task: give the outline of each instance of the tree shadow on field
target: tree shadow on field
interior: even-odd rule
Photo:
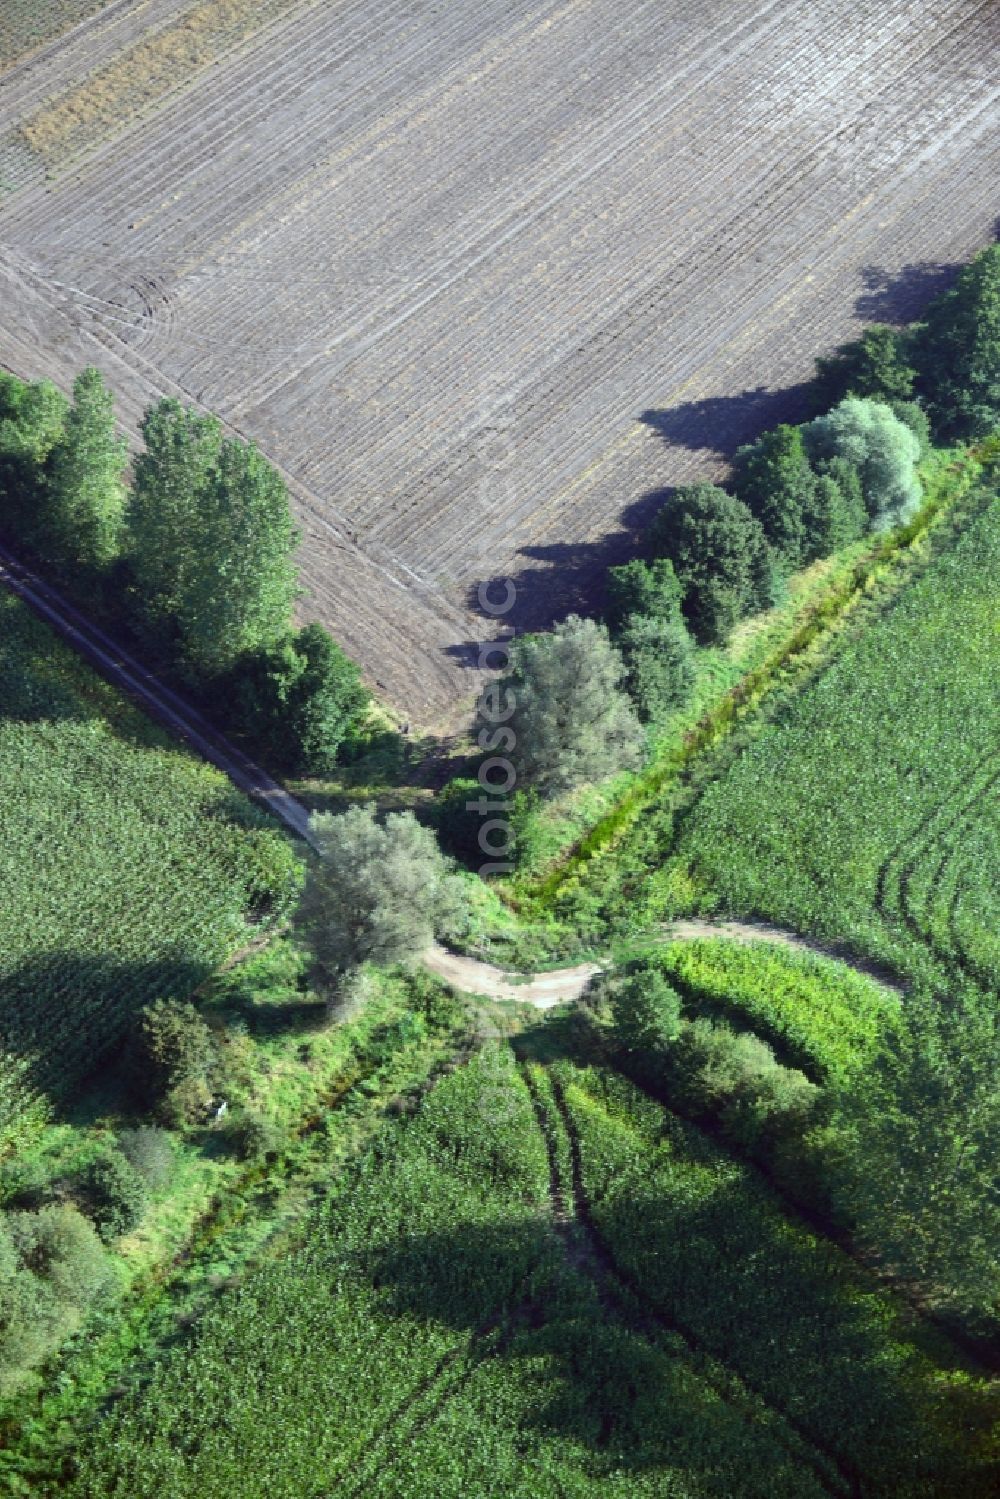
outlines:
[[[466,1223],[440,1233],[413,1236],[388,1248],[377,1247],[361,1256],[363,1274],[380,1291],[387,1314],[439,1323],[472,1337],[472,1358],[489,1380],[491,1364],[502,1389],[508,1367],[526,1395],[513,1445],[533,1470],[536,1444],[564,1443],[561,1460],[598,1479],[626,1471],[636,1474],[658,1468],[698,1470],[698,1449],[708,1404],[676,1359],[609,1315],[591,1281],[567,1263],[555,1235],[545,1219],[531,1218],[519,1223],[494,1224]],[[704,1491],[721,1497],[731,1493],[720,1476],[698,1472]]]
[[[520,565],[510,574],[485,580],[491,601],[503,601],[507,580],[515,586],[514,606],[492,620],[479,601],[480,579],[467,588],[466,607],[483,620],[483,640],[500,639],[513,628],[516,634],[546,629],[569,613],[600,614],[605,603],[605,575],[608,568],[645,554],[642,533],[673,490],[669,485],[647,491],[622,507],[611,481],[605,511],[615,518],[615,527],[592,541],[526,545],[519,550]],[[666,408],[647,408],[636,419],[656,434],[668,448],[707,455],[704,477],[726,483],[725,469],[739,448],[781,423],[799,424],[821,413],[826,405],[814,379],[778,388],[759,386],[728,395],[712,396]],[[860,267],[862,290],[855,303],[855,315],[864,322],[904,323],[919,318],[932,298],[951,285],[961,266],[935,262],[913,262],[894,272],[873,264]],[[446,648],[446,653],[466,669],[477,669],[481,641],[463,641]],[[836,346],[815,349],[816,357],[832,357]]]
[[[930,301],[952,285],[962,266],[957,263],[915,262],[903,266],[896,272],[874,265],[862,266],[861,275],[864,290],[855,302],[855,313],[862,321],[900,325],[919,319]]]
[[[885,1357],[891,1339],[862,1303],[837,1295],[829,1279],[819,1299],[813,1283],[821,1271],[790,1263],[784,1219],[748,1221],[740,1184],[721,1180],[703,1201],[665,1200],[645,1184],[619,1210],[619,1222],[597,1210],[598,1237],[587,1247],[588,1230],[573,1222],[561,1233],[538,1217],[505,1224],[466,1223],[367,1249],[360,1256],[362,1270],[392,1315],[436,1322],[473,1336],[473,1358],[515,1367],[532,1388],[527,1429],[585,1451],[588,1472],[686,1470],[712,1493],[731,1494],[732,1473],[725,1458],[750,1441],[745,1395],[731,1407],[732,1386],[718,1399],[719,1375],[697,1378],[707,1356],[741,1377],[772,1417],[777,1441],[761,1431],[754,1459],[761,1482],[746,1493],[790,1492],[788,1477],[797,1474],[803,1493],[819,1492],[812,1474],[836,1466],[847,1485],[890,1476],[876,1472],[886,1453],[923,1476],[945,1481],[947,1459],[927,1427],[933,1382]],[[856,1394],[859,1419],[839,1437],[827,1414],[831,1388]],[[624,1269],[604,1245],[629,1245]],[[797,1372],[790,1378],[781,1349],[793,1349]],[[705,1441],[711,1431],[718,1464],[706,1462]],[[776,1355],[769,1363],[757,1354],[770,1346]]]
[[[187,998],[212,970],[211,965],[195,962],[178,949],[146,962],[125,961],[113,957],[54,950],[33,955],[6,971],[0,969],[0,1072],[19,1075],[15,1093],[26,1100],[41,1094],[63,1118],[83,1091],[96,1085],[111,1065],[139,1010],[157,998]],[[11,1120],[0,1119],[1,1130]]]
[[[731,396],[711,397],[684,403],[668,409],[646,409],[638,419],[658,434],[668,446],[713,453],[727,460],[732,459],[738,447],[781,423],[802,421],[812,415],[814,398],[812,382],[801,382],[796,385],[775,389],[759,386]]]

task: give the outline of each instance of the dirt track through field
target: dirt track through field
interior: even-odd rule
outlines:
[[[522,975],[455,953],[435,944],[422,955],[422,963],[433,973],[459,989],[493,999],[519,1000],[544,1010],[580,998],[595,975],[602,971],[602,964],[588,963],[555,970],[538,976]],[[895,993],[902,994],[903,988],[882,971],[861,958],[845,955],[793,932],[766,924],[742,921],[708,921],[689,919],[676,921],[663,927],[656,939],[664,942],[724,938],[743,944],[767,942],[800,952],[836,959]]]
[[[384,692],[417,726],[447,727],[461,715],[474,690],[474,643],[491,625],[469,610],[470,591],[484,578],[515,576],[519,626],[546,622],[590,594],[606,563],[625,554],[654,488],[720,472],[720,451],[796,409],[784,389],[809,376],[812,359],[873,317],[909,316],[940,281],[940,268],[988,242],[996,212],[999,11],[990,0],[889,0],[871,9],[843,0],[672,0],[471,1],[460,6],[348,0],[301,6],[186,82],[182,90],[46,184],[17,145],[25,186],[0,202],[0,361],[22,373],[68,381],[87,359],[105,368],[133,436],[144,403],[163,391],[201,403],[256,440],[287,474],[304,531],[305,612],[324,619]],[[48,48],[38,64],[0,82],[0,155],[45,92],[70,87],[107,59],[107,32],[86,27]],[[127,42],[129,7],[116,7],[113,22]],[[158,23],[176,10],[169,0],[151,0]]]

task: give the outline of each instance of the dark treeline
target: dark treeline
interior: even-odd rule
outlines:
[[[816,416],[801,425],[781,424],[737,451],[727,487],[703,482],[678,488],[662,505],[643,538],[640,558],[609,570],[603,622],[569,617],[548,633],[513,641],[509,673],[480,700],[479,721],[494,722],[491,703],[514,705],[487,743],[513,751],[517,789],[506,804],[517,862],[530,861],[537,840],[534,813],[541,799],[636,764],[642,723],[655,728],[687,703],[695,677],[694,648],[724,646],[740,620],[779,601],[789,574],[876,531],[894,528],[910,520],[922,501],[917,466],[934,441],[942,445],[985,437],[1000,423],[1000,245],[983,250],[929,306],[924,321],[901,329],[877,324],[818,363],[810,401]],[[439,832],[452,852],[476,862],[479,816],[474,780],[452,781],[439,800]]]
[[[165,398],[146,412],[131,486],[124,481],[126,450],[114,427],[112,398],[97,370],[89,367],[75,381],[71,403],[48,381],[29,384],[0,374],[0,530],[85,605],[128,635],[159,669],[180,682],[223,727],[238,734],[275,769],[290,774],[321,774],[334,768],[337,753],[368,700],[357,669],[320,625],[293,626],[297,581],[292,555],[298,540],[283,481],[254,446],[224,436],[220,422]]]
[[[1000,420],[1000,246],[990,246],[961,271],[954,286],[933,300],[923,322],[901,329],[876,324],[831,357],[818,360],[812,396],[819,415],[801,426],[779,425],[737,452],[728,488],[704,483],[679,488],[664,504],[645,535],[647,560],[611,570],[609,625],[629,663],[638,618],[671,618],[677,605],[697,642],[722,645],[739,619],[774,601],[787,574],[852,542],[869,529],[887,529],[909,519],[921,500],[914,468],[931,444],[973,440],[988,435]],[[632,668],[630,684],[642,702],[643,670]]]

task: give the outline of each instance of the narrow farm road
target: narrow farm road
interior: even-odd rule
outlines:
[[[19,597],[66,640],[105,677],[206,760],[224,772],[237,788],[252,798],[285,825],[295,835],[314,847],[307,809],[230,742],[197,711],[155,677],[47,583],[36,576],[0,545],[0,582]]]
[[[518,1000],[545,1009],[580,997],[593,976],[601,970],[601,964],[589,963],[555,970],[536,976],[523,975],[454,953],[434,944],[422,955],[423,964],[433,973],[460,989],[489,998]],[[864,960],[843,955],[790,931],[765,924],[745,921],[709,921],[692,919],[679,921],[663,926],[656,940],[665,942],[723,937],[742,944],[764,941],[795,950],[836,959],[900,995],[903,988]]]

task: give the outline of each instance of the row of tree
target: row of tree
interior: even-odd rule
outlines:
[[[253,445],[225,436],[220,422],[166,398],[147,410],[142,425],[143,449],[136,458],[132,485],[125,483],[126,448],[115,430],[112,397],[96,368],[79,374],[69,403],[50,382],[26,383],[0,376],[0,490],[6,503],[0,526],[70,589],[129,629],[160,667],[175,675],[216,713],[225,704],[225,726],[243,733],[274,768],[291,773],[319,773],[333,768],[338,748],[368,699],[357,669],[320,626],[294,629],[292,613],[298,590],[293,552],[298,540],[283,479]]]
[[[514,705],[504,722],[518,790],[508,798],[507,814],[523,859],[532,845],[531,810],[538,800],[638,763],[645,725],[660,723],[688,699],[694,679],[694,645],[723,645],[740,618],[774,604],[788,574],[855,541],[867,531],[897,527],[914,515],[922,495],[916,467],[931,443],[979,438],[1000,423],[1000,246],[991,246],[962,270],[954,286],[933,302],[923,323],[902,330],[877,325],[818,364],[814,392],[818,415],[800,426],[782,424],[736,452],[729,488],[704,482],[680,488],[662,506],[645,536],[646,557],[609,570],[604,621],[570,617],[546,634],[514,641],[497,699]],[[476,784],[466,778],[452,783],[439,800],[439,829],[451,850],[476,861]]]

